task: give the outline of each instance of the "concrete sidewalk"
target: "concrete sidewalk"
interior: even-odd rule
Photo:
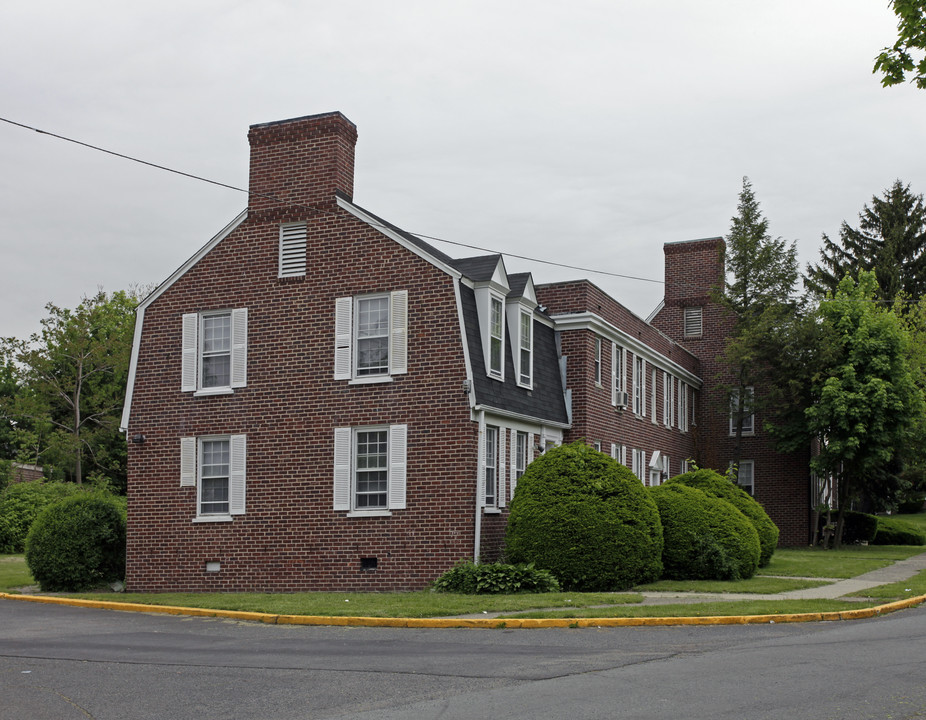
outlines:
[[[669,592],[643,592],[644,604],[651,605],[686,602],[696,602],[734,600],[840,599],[852,600],[856,598],[844,598],[844,596],[882,585],[907,580],[926,568],[926,551],[907,559],[898,561],[886,567],[844,580],[832,579],[832,583],[816,587],[789,591],[773,594],[735,593],[691,593]]]

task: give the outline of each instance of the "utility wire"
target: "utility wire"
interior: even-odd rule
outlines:
[[[0,121],[18,127],[122,159],[199,181],[264,199],[317,213],[334,215],[337,214],[322,208],[308,206],[271,195],[256,192],[148,161],[85,142],[14,121],[0,116]],[[572,265],[493,249],[414,232],[404,231],[421,239],[433,241],[528,261],[569,269],[649,283],[664,284],[664,281]],[[394,229],[380,223],[371,222],[368,224],[381,229]]]

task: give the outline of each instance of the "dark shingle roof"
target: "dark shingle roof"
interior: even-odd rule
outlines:
[[[568,423],[554,330],[545,324],[535,320],[533,327],[534,333],[534,364],[533,390],[528,390],[517,385],[510,343],[506,342],[505,363],[505,382],[487,377],[479,329],[478,317],[474,290],[461,285],[461,298],[466,335],[473,376],[475,399],[477,404],[561,424]]]
[[[475,282],[483,282],[491,280],[495,270],[501,257],[498,253],[493,255],[481,256],[452,260],[451,264],[465,276]]]

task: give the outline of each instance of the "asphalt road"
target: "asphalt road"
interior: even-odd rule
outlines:
[[[902,611],[876,620],[740,626],[530,630],[457,630],[279,626],[223,620],[114,612],[0,600],[0,717],[4,720],[136,719],[293,718],[526,718],[741,719],[836,720],[926,718],[926,607]]]

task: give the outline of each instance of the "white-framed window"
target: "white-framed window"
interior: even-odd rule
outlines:
[[[689,411],[688,407],[689,403],[689,391],[687,383],[680,381],[678,385],[678,428],[683,432],[687,432],[689,428]]]
[[[498,427],[492,426],[486,426],[485,431],[484,492],[484,507],[498,507],[499,495],[499,481],[500,473],[499,460],[500,456],[499,437],[500,431]]]
[[[374,295],[337,298],[335,305],[335,351],[334,378],[360,383],[386,381],[395,375],[407,373],[407,358],[408,290]]]
[[[533,351],[532,353],[533,327],[533,322],[532,313],[524,311],[519,313],[519,377],[518,384],[525,387],[531,387],[532,383]]]
[[[602,342],[601,338],[597,337],[595,339],[593,366],[593,378],[596,385],[601,385],[602,374],[601,370],[602,356]]]
[[[690,459],[683,459],[680,463],[680,474],[684,474],[690,471]]]
[[[504,320],[503,303],[501,299],[494,296],[490,296],[489,333],[488,374],[499,379],[503,378],[504,346]]]
[[[284,224],[280,225],[279,250],[279,257],[278,278],[305,276],[306,270],[307,224],[302,222]]]
[[[520,431],[516,433],[516,441],[514,471],[514,476],[511,491],[513,497],[517,481],[525,472],[528,462],[529,444],[530,440],[529,433]]]
[[[601,452],[601,448],[602,446],[600,441],[594,441],[593,443],[593,447],[597,452]]]
[[[632,451],[632,463],[631,468],[633,473],[641,482],[645,482],[646,473],[645,454],[644,450],[634,449]]]
[[[615,343],[611,343],[611,373],[612,405],[622,408],[627,406],[627,399],[625,381],[626,351]]]
[[[668,476],[668,458],[659,451],[655,451],[651,456],[649,466],[649,486],[655,486],[661,485]]]
[[[247,308],[184,314],[182,320],[181,391],[205,394],[219,394],[231,392],[236,388],[246,387],[247,379]]]
[[[745,389],[744,399],[741,403],[739,388],[732,390],[730,398],[730,413],[729,430],[731,437],[736,434],[737,421],[738,415],[742,414],[742,434],[745,436],[755,434],[755,416],[752,410],[754,402],[754,388],[748,385]]]
[[[653,423],[657,423],[657,371],[654,366],[651,371],[650,382],[651,380],[650,399],[650,406],[651,420]]]
[[[754,460],[741,460],[737,468],[737,485],[751,495],[754,495]]]
[[[646,413],[646,396],[645,392],[646,376],[646,366],[645,359],[635,354],[633,368],[633,409],[636,416],[645,417]]]
[[[673,377],[667,372],[663,372],[663,423],[665,427],[671,427],[672,423],[673,405]]]
[[[626,466],[626,448],[623,444],[611,443],[611,457],[621,464]]]
[[[702,307],[685,307],[683,310],[683,331],[685,337],[699,337],[703,335]]]
[[[246,435],[224,435],[181,438],[180,463],[180,487],[196,487],[196,520],[230,520],[233,515],[245,514],[246,462]]]
[[[347,511],[352,515],[389,515],[391,510],[406,508],[407,440],[407,425],[334,428],[334,473],[333,506],[335,511]]]

